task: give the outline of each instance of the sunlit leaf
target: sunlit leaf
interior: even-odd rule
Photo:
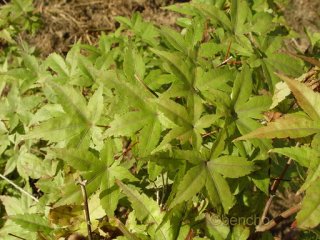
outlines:
[[[319,122],[313,121],[305,116],[295,115],[290,114],[278,119],[274,122],[270,122],[269,124],[241,137],[237,138],[237,140],[242,140],[256,138],[284,138],[288,137],[295,138],[308,136],[316,133],[320,132],[320,127]]]
[[[94,124],[99,121],[100,118],[103,110],[103,89],[102,84],[95,92],[93,96],[90,99],[88,103],[88,110],[91,122]]]
[[[207,176],[206,168],[201,164],[199,165],[194,167],[189,170],[183,178],[180,183],[178,187],[176,196],[172,202],[171,201],[170,208],[171,208],[184,201],[186,201],[190,199],[202,189],[205,184]]]
[[[252,90],[252,85],[251,72],[248,66],[246,65],[245,65],[242,70],[241,73],[238,73],[233,87],[232,94],[232,101],[235,106],[237,106],[246,102],[251,94]]]
[[[248,101],[242,104],[237,105],[235,108],[235,110],[239,118],[244,118],[242,117],[249,118],[254,118],[258,119],[261,118],[262,112],[267,110],[269,107],[271,103],[271,101],[270,97],[266,96],[257,96],[250,98]]]
[[[242,176],[244,176],[250,173],[255,170],[255,168],[253,162],[248,161],[244,158],[242,157],[230,156],[223,156],[212,160],[208,162],[208,168],[212,171],[218,172],[219,173],[226,177],[233,178],[238,178]]]
[[[319,181],[320,173],[320,159],[319,152],[318,152],[317,156],[313,156],[313,157],[309,159],[310,163],[307,173],[307,177],[305,180],[305,181],[300,188],[297,193],[301,193],[310,187],[313,183],[317,183]],[[312,155],[312,150],[311,153]]]
[[[244,24],[245,22],[249,11],[247,3],[245,0],[233,0],[231,6],[231,22],[233,26],[233,30],[235,33],[236,34],[242,33],[243,32],[245,28]]]
[[[68,77],[69,75],[69,69],[64,60],[61,56],[55,53],[53,53],[47,58],[46,62],[49,67],[60,75],[64,77]]]
[[[187,85],[187,86],[191,84],[192,79],[191,78],[191,67],[186,60],[185,62],[180,55],[173,53],[162,51],[160,51],[156,49],[151,49],[151,51],[168,62],[170,65],[174,74],[185,84]]]
[[[292,147],[276,148],[269,151],[273,152],[278,153],[286,156],[293,159],[294,160],[302,166],[307,167],[309,167],[312,160],[313,160],[319,157],[319,152],[309,147],[302,146],[300,147]]]
[[[206,218],[206,224],[207,230],[212,238],[219,240],[223,240],[226,239],[230,231],[230,229],[228,225],[223,221],[220,219],[218,215],[212,215],[206,214],[205,220]]]
[[[192,5],[196,7],[195,8],[199,10],[207,17],[211,18],[212,20],[213,21],[218,23],[222,25],[225,29],[230,30],[232,29],[232,25],[231,22],[225,12],[217,8],[216,6],[212,5],[195,3]]]
[[[13,215],[9,218],[22,227],[29,230],[30,231],[35,231],[42,232],[46,234],[50,233],[53,229],[49,224],[47,220],[42,216],[38,214],[19,214],[17,215]]]
[[[304,198],[302,202],[302,209],[297,215],[296,220],[297,218],[298,227],[304,229],[310,229],[316,227],[320,222],[320,200],[319,196],[320,192],[320,185],[317,181],[306,191],[306,195]]]
[[[231,239],[234,240],[247,240],[250,234],[250,229],[246,226],[237,224],[236,227],[235,225],[232,231],[232,235]]]
[[[220,174],[215,172],[213,169],[207,168],[207,175],[206,188],[210,202],[215,207],[223,206],[224,212],[228,213],[231,208],[235,203],[235,199],[230,190],[229,186],[227,182]]]
[[[160,32],[161,34],[164,38],[172,47],[181,52],[186,53],[187,53],[187,44],[184,39],[182,35],[170,28],[164,26],[161,30]]]
[[[297,81],[291,79],[283,75],[277,75],[283,79],[289,87],[292,92],[297,100],[300,107],[309,115],[311,119],[315,120],[319,120],[320,118],[320,107],[318,103],[320,102],[320,94],[315,92],[311,89],[309,88],[305,85]]]
[[[287,84],[283,82],[280,82],[275,85],[275,87],[274,94],[272,98],[272,106],[271,104],[270,109],[272,109],[274,108],[288,96],[289,96],[290,92],[290,90]]]
[[[116,116],[114,120],[110,123],[110,127],[105,133],[106,136],[129,136],[133,134],[148,124],[149,120],[151,120],[152,121],[155,116],[149,115],[149,116],[145,114],[142,112],[136,111],[138,112],[129,112],[125,114],[122,116]]]
[[[141,221],[146,221],[150,224],[155,225],[156,229],[155,233],[157,237],[154,239],[164,239],[162,240],[170,239],[170,232],[168,228],[168,224],[164,225],[158,229],[157,228],[161,224],[163,216],[160,212],[160,208],[157,203],[153,200],[149,198],[144,194],[141,194],[136,190],[124,184],[120,180],[116,180],[117,184],[128,198],[132,205],[132,206],[136,213],[137,218]]]

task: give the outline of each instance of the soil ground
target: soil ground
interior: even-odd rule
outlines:
[[[316,32],[320,32],[320,0],[290,0],[289,4],[283,10],[285,18],[289,25],[303,37],[297,39],[294,43],[299,50],[303,53],[308,49],[309,45],[305,31],[306,29],[312,33]]]
[[[151,21],[159,25],[174,25],[176,19],[178,15],[160,8],[177,2],[183,2],[185,1],[165,0],[35,0],[36,10],[40,15],[43,25],[36,35],[31,37],[26,35],[27,40],[31,45],[35,45],[41,55],[46,56],[53,52],[66,53],[72,44],[81,39],[82,42],[94,44],[102,31],[107,32],[113,31],[118,27],[118,23],[114,19],[115,16],[123,16],[130,17],[135,12],[140,12],[144,19]]]
[[[36,10],[40,15],[43,24],[42,27],[35,36],[25,35],[27,42],[31,45],[35,45],[41,56],[44,57],[53,52],[64,54],[68,51],[71,45],[80,39],[82,42],[94,44],[102,31],[106,32],[110,32],[118,28],[118,23],[114,20],[115,16],[124,16],[129,17],[135,12],[140,12],[144,18],[158,25],[174,25],[175,21],[179,15],[175,13],[164,10],[161,7],[180,2],[187,2],[190,0],[35,0]],[[309,46],[308,42],[304,33],[304,28],[308,28],[311,32],[320,31],[320,0],[290,0],[289,4],[285,7],[278,4],[279,9],[283,11],[285,18],[290,26],[296,31],[303,34],[305,36],[295,40],[292,44],[303,52],[307,50]]]
[[[101,32],[109,32],[113,31],[118,27],[118,23],[114,20],[116,16],[124,16],[129,17],[135,12],[140,12],[144,19],[151,21],[158,25],[169,25],[174,26],[175,21],[179,15],[175,13],[164,10],[161,7],[176,3],[187,2],[191,0],[34,0],[35,4],[35,13],[40,15],[42,26],[35,35],[23,34],[22,39],[27,41],[31,46],[35,46],[40,56],[45,57],[54,52],[65,54],[76,41],[80,40],[84,43],[95,44]],[[283,12],[285,19],[292,28],[303,36],[287,43],[292,45],[294,49],[299,49],[302,53],[306,52],[309,46],[305,33],[305,28],[312,32],[320,32],[320,0],[287,0],[290,2],[286,6],[279,4],[274,4],[277,9]],[[0,5],[4,4],[11,0],[0,0]]]

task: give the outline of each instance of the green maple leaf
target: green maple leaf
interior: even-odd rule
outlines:
[[[133,66],[127,66],[126,75],[131,78],[127,81],[126,78],[113,76],[115,79],[111,77],[106,84],[108,84],[116,89],[117,96],[119,97],[120,101],[116,104],[117,108],[114,112],[121,110],[121,113],[115,114],[113,120],[110,122],[109,127],[104,133],[104,137],[110,137],[127,136],[132,137],[137,136],[139,140],[138,149],[145,156],[151,153],[158,143],[160,138],[161,127],[159,121],[154,101],[155,97],[153,93],[149,91],[146,85],[133,78],[133,76],[139,68],[132,63]],[[133,79],[136,82],[132,83]],[[144,81],[141,78],[140,81]],[[129,63],[125,64],[129,65]]]
[[[299,82],[286,77],[282,75],[279,75],[286,83],[294,95],[300,107],[304,110],[306,114],[288,114],[274,122],[269,123],[267,126],[260,128],[237,139],[238,140],[257,138],[288,138],[286,137],[296,138],[305,137],[320,132],[320,108],[318,103],[320,99],[320,94],[313,91],[302,83]],[[299,191],[306,190],[320,176],[319,167],[319,158],[316,153],[310,162],[307,179]],[[302,164],[307,164],[298,155],[294,156],[294,150],[287,156],[293,157],[293,159],[299,159]],[[281,153],[285,153],[285,149],[281,150],[277,150]]]
[[[132,204],[133,209],[135,210],[135,214],[138,220],[143,222],[149,225],[147,230],[151,237],[161,240],[172,239],[171,235],[172,235],[169,222],[162,224],[163,219],[165,214],[161,212],[160,207],[155,201],[144,194],[140,194],[137,190],[132,187],[128,186],[119,180],[116,180],[117,184],[121,189],[123,193],[127,196],[129,200]]]
[[[296,220],[297,218],[298,227],[304,229],[309,229],[314,228],[318,226],[320,222],[320,200],[319,196],[320,192],[320,185],[318,182],[314,182],[306,192],[306,196],[304,198],[302,202],[302,208],[298,214],[297,215]]]
[[[88,182],[86,187],[89,195],[99,190],[100,194],[100,203],[108,215],[111,216],[116,208],[119,197],[119,190],[115,183],[115,179],[134,181],[137,180],[126,167],[122,166],[119,161],[114,161],[115,147],[113,141],[109,140],[108,139],[100,153],[100,157],[98,158],[86,149],[74,149],[70,148],[66,149],[56,149],[55,152],[57,157],[65,161],[69,165],[78,171]],[[63,198],[56,203],[57,207],[62,205],[81,202],[81,192],[79,186],[71,183],[66,186],[63,194]]]
[[[87,103],[83,96],[78,93],[72,86],[66,86],[62,87],[52,82],[49,85],[52,90],[53,96],[56,100],[63,108],[64,114],[60,114],[55,117],[55,114],[52,114],[53,117],[41,122],[32,128],[30,132],[26,134],[25,139],[36,139],[40,138],[54,142],[64,141],[71,146],[79,146],[82,144],[88,146],[91,138],[92,129],[97,123],[102,115],[103,105],[103,97],[102,86],[99,87]]]
[[[238,140],[250,139],[255,138],[283,138],[290,137],[295,138],[308,136],[320,132],[319,122],[320,120],[320,108],[318,103],[320,100],[320,94],[313,91],[302,83],[291,79],[282,75],[279,75],[287,84],[297,100],[300,107],[304,110],[307,115],[301,114],[289,114],[270,123],[266,126],[258,129],[252,132],[237,139]]]
[[[169,99],[159,99],[158,104],[158,109],[161,114],[172,123],[170,125],[171,130],[165,135],[162,141],[156,149],[156,151],[166,148],[172,140],[177,139],[182,143],[189,142],[197,149],[199,149],[202,142],[202,138],[201,134],[205,133],[204,129],[210,127],[214,122],[220,118],[220,116],[214,114],[201,116],[203,109],[202,103],[200,98],[194,95],[194,100],[188,101],[194,103],[189,105],[194,107],[190,110],[191,107],[187,108],[182,105],[175,102]]]
[[[53,231],[53,229],[49,224],[48,220],[43,216],[39,214],[16,214],[18,215],[13,215],[9,217],[10,219],[20,226],[32,232],[42,232],[46,234],[48,234]]]
[[[224,177],[237,178],[247,175],[256,170],[253,163],[242,157],[232,156],[219,156],[225,147],[221,147],[221,145],[224,141],[224,137],[220,137],[216,141],[212,148],[216,150],[208,154],[202,154],[195,151],[175,151],[174,158],[183,159],[195,165],[195,166],[188,170],[185,175],[181,178],[177,187],[174,191],[176,192],[176,197],[169,203],[169,207],[172,208],[183,201],[187,201],[199,192],[205,187],[210,201],[214,207],[223,206],[225,212],[227,213],[234,204],[235,200],[230,190],[228,183]]]
[[[243,67],[242,72],[238,74],[233,87],[232,94],[232,101],[234,106],[234,110],[237,115],[236,125],[238,129],[241,134],[245,134],[259,128],[259,124],[256,119],[262,119],[262,112],[268,110],[271,103],[271,98],[267,96],[258,96],[250,97],[251,95],[253,86],[252,81],[252,74],[247,65]],[[271,147],[271,140],[251,140],[251,142],[255,147],[259,147],[262,152],[266,154]]]

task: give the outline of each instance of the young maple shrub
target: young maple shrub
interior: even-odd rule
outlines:
[[[220,240],[271,239],[281,230],[279,219],[294,226],[288,231],[301,239],[316,239],[320,221],[319,147],[320,143],[320,95],[305,84],[308,79],[305,74],[310,63],[320,67],[320,62],[314,58],[285,53],[283,42],[291,34],[269,1],[219,0],[195,0],[190,3],[177,4],[166,8],[185,15],[177,20],[180,31],[164,26],[159,27],[144,21],[138,13],[130,19],[118,17],[120,26],[114,33],[102,34],[97,47],[76,43],[64,58],[54,52],[44,61],[25,53],[20,54],[20,67],[3,69],[0,76],[0,153],[5,165],[0,176],[16,190],[0,196],[5,209],[6,220],[0,231],[0,239],[61,239],[80,234],[92,239],[145,240],[216,239]],[[301,196],[296,204],[290,198],[283,212],[274,210],[277,196],[285,188]],[[313,68],[314,79],[319,79],[319,68]]]

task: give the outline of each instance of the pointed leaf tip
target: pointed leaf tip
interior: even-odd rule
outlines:
[[[315,92],[304,84],[296,80],[290,78],[282,74],[278,73],[275,74],[284,81],[288,86],[292,92],[296,99],[300,107],[314,120],[320,120],[320,104],[319,106],[320,98],[320,94]]]

